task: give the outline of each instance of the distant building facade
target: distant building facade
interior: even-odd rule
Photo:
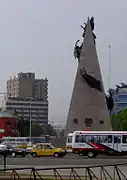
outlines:
[[[47,78],[43,79],[36,79],[35,77],[35,73],[21,73],[23,72],[19,73],[18,74],[17,78],[16,76],[12,78],[11,76],[7,83],[7,97],[10,98],[18,98],[31,97],[44,100],[45,101],[47,101],[48,97],[48,82]]]
[[[6,102],[6,110],[10,112],[16,112],[21,118],[21,116],[26,120],[30,120],[30,117],[32,121],[37,121],[44,124],[48,124],[48,101],[37,100],[35,99],[26,98],[22,99],[16,98],[9,98]]]
[[[117,86],[116,89],[111,89],[114,101],[114,106],[112,112],[112,114],[116,114],[122,109],[127,107],[127,85],[123,83],[121,83],[121,86]]]
[[[36,79],[35,77],[35,73],[18,73],[18,76],[16,77],[10,77],[10,78],[7,82],[7,90],[6,109],[7,111],[12,112],[16,111],[17,112],[19,116],[23,116],[24,118],[25,119],[30,119],[33,121],[37,120],[39,122],[46,124],[48,123],[48,82],[47,78],[43,79]]]

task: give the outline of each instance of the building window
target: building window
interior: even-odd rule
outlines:
[[[86,126],[91,126],[93,123],[93,119],[91,118],[85,118],[85,122]]]
[[[76,118],[73,119],[74,124],[78,124],[78,119]]]
[[[104,121],[102,120],[100,120],[100,124],[104,124]]]

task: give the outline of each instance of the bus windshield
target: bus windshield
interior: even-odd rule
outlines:
[[[67,143],[72,143],[72,136],[68,136],[67,141]]]

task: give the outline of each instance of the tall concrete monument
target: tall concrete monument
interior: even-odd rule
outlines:
[[[93,130],[111,130],[111,126],[108,109],[107,107],[102,78],[99,64],[96,49],[96,37],[94,33],[93,34],[94,26],[94,19],[93,16],[90,20],[89,17],[86,25],[85,23],[85,27],[82,27],[84,31],[83,34],[83,42],[80,47],[77,45],[79,41],[79,40],[76,42],[74,51],[74,55],[78,60],[78,65],[76,77],[71,100],[65,132],[65,136],[69,133],[74,131],[77,130],[86,130],[84,129]]]

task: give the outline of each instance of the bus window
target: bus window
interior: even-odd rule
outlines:
[[[108,136],[104,135],[103,137],[103,141],[104,143],[108,143]]]
[[[92,136],[88,135],[86,135],[86,142],[91,142]]]
[[[76,135],[75,140],[76,143],[79,143],[80,141],[80,135]]]
[[[76,135],[75,140],[76,143],[85,143],[86,141],[86,135]]]
[[[122,138],[122,143],[127,143],[127,135],[123,135]]]
[[[116,137],[114,134],[114,143],[121,143],[121,137],[116,135]]]
[[[112,143],[112,135],[106,135],[108,136],[104,135],[103,138],[103,142],[106,143]]]
[[[98,142],[98,136],[94,136],[94,142]]]
[[[80,141],[81,143],[85,143],[86,142],[86,138],[85,135],[81,135],[80,137]]]
[[[98,136],[98,143],[103,143],[103,136]]]
[[[92,134],[91,138],[91,142],[94,142],[94,136]]]
[[[112,143],[112,135],[108,135],[108,143]]]
[[[91,136],[91,140],[88,142],[98,142],[98,136],[94,135],[96,136],[92,135]]]

